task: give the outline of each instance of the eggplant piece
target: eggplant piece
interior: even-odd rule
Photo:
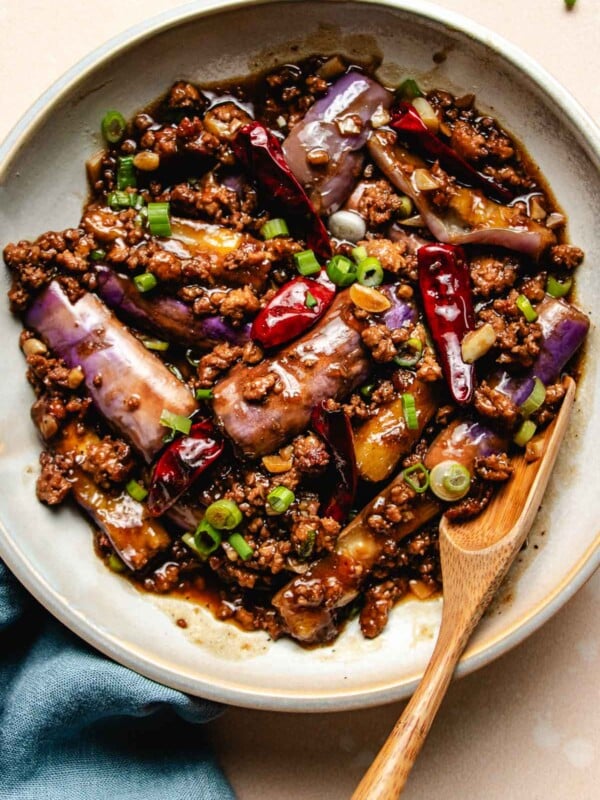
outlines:
[[[247,457],[256,458],[273,452],[308,426],[313,408],[328,399],[341,400],[366,379],[370,370],[370,361],[360,339],[361,324],[353,317],[348,291],[338,293],[330,308],[314,328],[270,358],[265,359],[256,366],[237,365],[214,389],[213,413],[218,425]],[[272,383],[268,393],[255,401],[246,399],[245,393],[251,384],[255,386]]]
[[[387,536],[399,540],[414,532],[443,511],[443,504],[430,493],[416,495],[411,506],[412,518],[398,524],[384,536],[375,532],[368,524],[369,516],[383,512],[391,499],[394,488],[405,481],[401,473],[371,501],[339,535],[335,551],[314,564],[307,572],[294,578],[275,595],[273,603],[283,619],[289,635],[306,643],[329,641],[337,635],[336,612],[356,598],[365,579],[381,555]],[[458,461],[472,472],[476,458],[504,450],[506,441],[477,422],[455,421],[440,433],[432,443],[425,457],[425,464],[430,469],[436,464],[449,459]]]
[[[505,371],[498,371],[489,381],[490,385],[497,390],[509,396],[516,405],[521,405],[532,392],[536,376],[546,387],[558,379],[563,368],[574,355],[585,340],[590,324],[589,318],[578,308],[564,300],[547,295],[537,306],[538,321],[542,330],[542,343],[540,352],[534,364],[525,376],[514,377]]]
[[[381,319],[390,330],[403,327],[410,323],[416,322],[417,316],[417,311],[414,305],[398,298],[396,291],[397,285],[390,284],[380,287],[380,291],[387,297],[391,304],[390,308],[381,314]]]
[[[194,258],[200,259],[207,269],[206,284],[212,286],[244,287],[249,286],[259,292],[263,290],[269,277],[274,256],[265,248],[265,243],[256,239],[250,235],[217,225],[195,220],[171,217],[171,238],[156,240],[163,249],[172,252],[183,260]],[[232,253],[237,253],[236,258],[228,258]]]
[[[172,539],[158,519],[152,518],[144,504],[133,499],[124,488],[119,494],[110,494],[97,485],[81,468],[75,466],[71,492],[75,500],[89,515],[97,526],[107,535],[118,555],[130,570],[139,571],[149,564],[158,554],[168,548]],[[78,433],[76,424],[71,424],[65,428],[62,436],[54,442],[53,451],[59,453],[76,452],[81,459],[91,446],[99,443],[101,439],[92,431],[87,429],[82,433]]]
[[[522,252],[537,259],[545,249],[557,240],[551,230],[525,216],[518,207],[501,205],[486,198],[482,191],[456,185],[450,198],[448,207],[443,211],[433,206],[428,197],[429,191],[433,191],[439,183],[427,164],[422,159],[395,143],[390,132],[376,131],[369,137],[368,148],[372,159],[394,186],[413,200],[425,223],[436,240],[450,244],[487,244]]]
[[[406,425],[401,396],[379,408],[376,416],[366,421],[355,433],[354,439],[357,465],[360,476],[364,479],[375,482],[389,479],[401,457],[410,452],[419,439],[424,429],[437,410],[437,399],[434,384],[421,381],[415,378],[405,391],[414,397],[417,415],[418,427],[410,430]]]
[[[370,119],[378,109],[388,110],[394,96],[378,83],[358,71],[350,71],[337,80],[329,89],[326,95],[315,102],[299,123],[295,125],[283,144],[283,149],[287,162],[298,180],[305,187],[318,214],[329,214],[341,207],[350,194],[359,175],[363,161],[362,149],[372,128]],[[311,153],[325,154],[326,164],[313,165],[309,159]]]
[[[54,352],[63,359],[70,368],[80,366],[84,373],[86,387],[95,405],[104,416],[149,462],[162,447],[165,429],[160,422],[161,412],[166,409],[175,414],[189,417],[197,408],[197,404],[187,387],[172,374],[157,357],[147,350],[105,306],[96,296],[88,293],[72,304],[57,282],[53,281],[34,301],[25,317],[26,324],[38,332]]]
[[[232,327],[223,317],[214,315],[198,318],[187,304],[174,297],[141,293],[130,278],[115,272],[106,266],[100,265],[97,269],[97,292],[104,302],[119,315],[141,328],[161,337],[165,340],[200,350],[208,350],[220,342],[228,342],[232,344],[243,344],[250,339],[250,323],[238,328]]]

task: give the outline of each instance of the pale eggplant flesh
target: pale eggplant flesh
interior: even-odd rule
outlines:
[[[429,197],[430,191],[423,190],[423,182],[418,180],[417,176],[428,178],[433,192],[437,181],[426,163],[420,157],[408,151],[397,142],[395,134],[388,131],[375,131],[370,137],[367,146],[372,159],[394,186],[413,200],[426,226],[437,241],[450,244],[484,244],[496,246],[524,253],[536,259],[557,240],[552,231],[524,214],[518,206],[505,206],[488,199],[481,190],[456,185],[451,193],[447,208],[442,210],[434,206]]]

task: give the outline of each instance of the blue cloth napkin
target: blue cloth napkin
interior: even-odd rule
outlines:
[[[232,800],[235,796],[216,764],[199,723],[213,719],[221,711],[218,705],[189,697],[155,683],[107,659],[84,643],[51,617],[23,589],[0,560],[0,798],[8,800],[165,800]]]

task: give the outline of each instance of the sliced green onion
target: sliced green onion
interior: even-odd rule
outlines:
[[[163,409],[160,416],[160,424],[174,432],[179,432],[185,435],[187,435],[190,431],[192,423],[191,419],[185,416],[173,413],[167,409]]]
[[[106,250],[98,248],[91,251],[90,254],[90,258],[94,261],[99,261],[103,260],[106,256]]]
[[[368,253],[366,247],[362,246],[358,246],[353,248],[351,252],[352,257],[357,264],[364,260],[368,257]]]
[[[158,282],[155,276],[151,272],[147,272],[139,275],[134,276],[133,280],[139,292],[144,293],[152,290],[157,286]]]
[[[164,341],[157,339],[143,339],[142,342],[147,349],[149,350],[161,352],[167,351],[169,347],[169,342]]]
[[[450,502],[460,499],[468,493],[471,483],[471,475],[469,471],[465,466],[454,460],[445,460],[434,466],[430,473],[430,487],[432,491],[436,496],[445,501]]]
[[[297,271],[304,276],[309,276],[318,274],[320,272],[321,268],[313,251],[311,250],[306,250],[295,254],[293,256]]]
[[[424,97],[423,93],[415,80],[411,78],[406,78],[400,85],[397,90],[397,92],[403,100],[411,100],[417,97]]]
[[[394,361],[399,367],[409,368],[415,366],[421,358],[423,346],[421,340],[415,337],[410,337],[405,344],[406,348],[413,351],[413,355],[405,354],[407,355],[401,355],[394,357]]]
[[[198,367],[200,361],[200,357],[196,358],[193,355],[193,350],[194,349],[190,348],[186,350],[185,357],[188,363],[193,367]]]
[[[135,480],[130,480],[126,485],[126,490],[131,497],[135,500],[141,502],[148,496],[148,492],[142,484]]]
[[[308,309],[312,309],[318,305],[318,303],[315,297],[314,297],[310,291],[307,291],[305,298],[305,305]]]
[[[194,533],[195,534],[187,533],[182,536],[182,539],[186,545],[202,559],[206,559],[210,555],[217,550],[220,545],[222,540],[221,535],[210,523],[203,519],[199,524]]]
[[[224,498],[214,502],[206,508],[205,518],[216,530],[232,530],[238,526],[243,520],[243,515],[237,504],[232,500]]]
[[[125,572],[126,566],[122,560],[114,553],[111,553],[108,558],[107,565],[113,572],[120,573]]]
[[[296,549],[297,554],[300,559],[306,559],[312,554],[314,547],[316,539],[317,532],[312,529],[308,531],[306,540],[301,543]]]
[[[283,514],[295,500],[295,495],[291,490],[284,486],[281,485],[274,488],[267,496],[267,501],[269,508],[267,509],[268,513],[277,514]]]
[[[169,202],[161,202],[159,203],[148,203],[147,208],[147,216],[149,228],[152,235],[162,237],[167,237],[171,236],[171,228],[169,212]]]
[[[546,394],[546,387],[540,379],[536,377],[535,380],[534,386],[531,393],[521,405],[520,407],[520,411],[523,416],[527,418],[530,416],[541,407],[545,400]]]
[[[471,481],[471,477],[467,468],[463,465],[456,463],[447,471],[442,480],[444,488],[450,493],[456,496],[462,496],[469,488]]]
[[[430,481],[429,472],[422,462],[419,462],[414,465],[406,469],[401,473],[404,480],[418,495],[425,492],[429,486]]]
[[[520,426],[513,438],[513,442],[520,447],[524,447],[535,434],[537,427],[535,423],[527,419]]]
[[[241,559],[245,561],[251,558],[254,552],[252,548],[241,534],[235,533],[229,537],[228,541],[229,543],[237,553]]]
[[[198,388],[195,392],[195,396],[197,400],[208,400],[213,399],[214,395],[212,389],[202,388]]]
[[[123,136],[126,130],[126,121],[122,114],[115,110],[108,110],[101,121],[101,128],[102,134],[106,141],[112,144],[119,142]]]
[[[147,218],[147,210],[144,199],[140,194],[134,193],[129,194],[130,199],[130,203],[131,207],[139,211],[139,215],[136,215],[136,219],[140,218],[140,221]]]
[[[405,393],[402,396],[402,403],[404,418],[408,429],[413,430],[418,429],[418,422],[415,399],[411,394]]]
[[[267,240],[281,236],[289,236],[289,230],[286,221],[281,218],[274,218],[265,223],[260,230],[260,233],[263,239]]]
[[[369,384],[360,388],[360,393],[363,398],[369,400],[375,388],[375,384]]]
[[[357,279],[359,284],[369,287],[374,287],[379,285],[383,282],[384,274],[383,269],[379,260],[374,257],[367,257],[359,262],[357,269]]]
[[[118,190],[123,190],[130,187],[136,187],[137,184],[135,171],[132,156],[121,156],[118,160],[117,175],[116,177]]]
[[[181,371],[177,365],[168,363],[166,365],[169,370],[177,379],[183,383],[185,383],[185,380]]]
[[[529,322],[534,322],[538,317],[537,313],[529,300],[525,295],[522,294],[517,297],[516,303],[518,309],[519,309],[525,318]]]
[[[138,195],[135,193],[129,193],[125,191],[120,190],[107,193],[107,202],[111,209],[116,210],[126,208],[134,207],[134,205],[138,200]]]
[[[571,289],[573,282],[571,278],[569,278],[564,281],[560,281],[552,275],[547,278],[546,290],[548,294],[555,298],[563,297],[568,294]]]
[[[342,255],[335,255],[327,264],[326,268],[327,274],[331,281],[338,286],[343,287],[348,286],[355,282],[357,275],[357,265],[353,263],[350,259]]]

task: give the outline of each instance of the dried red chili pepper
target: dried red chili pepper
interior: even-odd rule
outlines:
[[[206,468],[216,460],[223,450],[224,443],[215,433],[212,423],[206,419],[193,425],[189,433],[173,441],[163,452],[154,467],[147,500],[147,507],[152,516],[161,516],[185,492]]]
[[[313,409],[311,416],[311,425],[314,431],[326,442],[333,456],[333,467],[337,473],[336,480],[330,481],[334,488],[330,497],[322,502],[319,515],[331,517],[341,524],[346,520],[352,508],[357,488],[357,471],[351,424],[343,410],[329,411],[321,404]]]
[[[275,204],[278,210],[278,216],[285,216],[289,223],[296,226],[306,240],[308,247],[313,250],[318,257],[324,260],[330,258],[332,253],[330,240],[326,229],[303,188],[292,172],[284,156],[278,139],[261,123],[253,121],[240,128],[232,144],[235,155],[248,170],[265,196],[267,202]]]
[[[462,358],[461,343],[465,334],[474,328],[474,314],[470,276],[462,248],[454,245],[434,243],[421,246],[417,252],[419,283],[428,325],[442,363],[443,372],[453,397],[460,405],[470,402],[473,396],[475,373],[474,366],[465,363]]]
[[[335,295],[335,287],[326,276],[323,270],[318,280],[301,277],[295,278],[283,286],[254,320],[251,329],[251,338],[268,348],[283,344],[302,334],[320,318],[331,304]]]
[[[455,151],[429,130],[414,107],[410,103],[401,102],[392,112],[390,125],[401,134],[408,143],[421,151],[426,158],[432,161],[439,160],[440,164],[461,182],[469,186],[481,188],[492,198],[498,201],[508,202],[512,199],[513,195],[507,188],[490,177],[476,170]]]

